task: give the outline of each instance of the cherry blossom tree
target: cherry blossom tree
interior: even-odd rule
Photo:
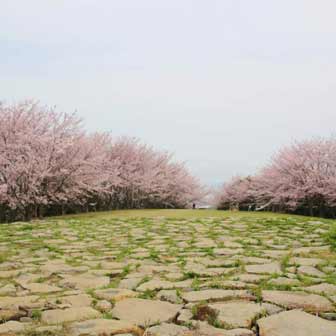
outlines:
[[[311,215],[324,214],[327,209],[332,210],[335,198],[334,194],[336,170],[336,141],[334,138],[326,139],[318,138],[295,143],[282,149],[273,158],[271,162],[261,173],[259,177],[260,185],[263,195],[259,195],[260,199],[264,198],[264,201],[268,201],[272,206],[282,211],[300,211]]]
[[[219,209],[226,209],[247,210],[254,206],[256,202],[255,197],[255,183],[254,178],[250,176],[246,177],[237,176],[227,183],[226,183],[217,191],[215,201]]]
[[[165,207],[185,207],[189,205],[194,201],[202,196],[203,191],[198,181],[193,177],[189,173],[183,164],[172,162],[172,155],[166,152],[157,151],[133,138],[120,138],[112,146],[110,157],[111,162],[118,163],[119,180],[116,186],[117,192],[114,193],[116,198],[115,204],[122,208]]]
[[[198,181],[192,177],[183,164],[174,162],[171,154],[158,151],[132,138],[121,138],[113,139],[109,133],[99,133],[89,134],[84,130],[80,119],[74,114],[61,113],[54,108],[45,107],[33,101],[27,101],[12,105],[0,104],[0,220],[7,221],[21,219],[28,219],[39,216],[72,212],[121,208],[168,207],[185,207],[201,196],[203,191]]]
[[[82,129],[78,117],[71,114],[60,113],[31,101],[28,101],[12,106],[0,106],[0,184],[1,188],[0,201],[3,208],[7,208],[11,213],[28,219],[39,214],[42,207],[47,208],[51,206],[63,206],[72,202],[81,202],[84,195],[98,187],[103,175],[102,162],[104,154],[104,136],[96,135],[88,137]]]
[[[297,142],[285,147],[273,156],[269,164],[260,171],[256,176],[245,178],[235,178],[224,186],[219,193],[217,200],[218,207],[228,208],[230,204],[236,204],[240,207],[246,204],[254,204],[256,209],[264,209],[285,212],[291,212],[312,215],[329,216],[334,217],[336,204],[336,138],[318,138]]]

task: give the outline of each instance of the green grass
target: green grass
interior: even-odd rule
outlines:
[[[41,318],[42,312],[39,310],[33,310],[31,313],[31,318],[35,320],[39,320]]]
[[[332,225],[328,233],[326,235],[326,239],[327,243],[331,246],[333,250],[336,250],[336,225]]]
[[[242,219],[247,218],[264,218],[271,224],[276,224],[278,219],[288,220],[289,224],[293,220],[297,219],[306,220],[320,220],[324,222],[331,220],[329,220],[312,217],[265,212],[243,212],[235,211],[213,210],[172,209],[137,209],[135,210],[118,210],[99,212],[95,212],[80,214],[53,217],[50,219],[92,219],[99,220],[103,219],[107,220],[110,218],[143,218],[143,219],[156,217],[177,218],[185,219],[192,218],[217,217],[220,218],[233,218],[238,217]]]
[[[137,297],[144,299],[153,299],[156,295],[156,291],[154,290],[150,290],[148,289],[143,292],[144,293],[139,294],[139,296]]]

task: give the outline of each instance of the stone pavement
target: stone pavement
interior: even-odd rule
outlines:
[[[151,335],[176,336],[180,335],[271,336],[336,336],[336,254],[330,250],[323,237],[329,226],[327,221],[303,219],[292,216],[285,218],[270,215],[257,217],[246,215],[223,218],[212,217],[183,219],[153,218],[119,218],[53,219],[29,223],[0,224],[0,335],[141,335]]]

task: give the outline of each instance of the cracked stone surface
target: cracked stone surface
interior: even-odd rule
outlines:
[[[218,312],[218,321],[233,328],[249,328],[252,326],[252,322],[258,317],[265,313],[266,313],[266,309],[261,305],[256,303],[241,301],[243,302],[237,302],[217,303],[209,305],[213,309]]]
[[[276,262],[274,263],[259,264],[253,265],[248,265],[246,266],[246,270],[248,273],[265,274],[280,274],[281,272],[280,264]]]
[[[88,320],[81,322],[76,322],[71,324],[69,334],[72,336],[95,335],[111,335],[131,333],[130,335],[142,335],[142,330],[134,324],[128,321],[115,320],[107,319],[95,319],[93,320]]]
[[[170,336],[182,336],[186,334],[187,331],[188,333],[188,328],[169,323],[163,323],[159,325],[151,327],[147,331],[148,336],[163,336],[161,335]]]
[[[127,298],[136,297],[137,293],[133,291],[125,289],[111,288],[106,288],[108,289],[96,290],[94,293],[97,298],[112,301],[119,301]]]
[[[61,324],[67,322],[90,319],[96,318],[100,316],[100,313],[94,309],[90,307],[77,307],[75,308],[62,309],[48,310],[43,312],[41,316],[41,322],[48,324]]]
[[[0,335],[14,335],[18,333],[23,332],[25,329],[25,325],[22,323],[15,321],[9,321],[2,324],[0,324]]]
[[[158,301],[154,300],[138,299],[126,299],[116,303],[115,307],[112,310],[112,314],[117,318],[123,320],[128,320],[138,325],[143,326],[148,326],[162,322],[170,322],[177,316],[178,312],[182,309],[181,305],[172,304],[168,302]]]
[[[101,335],[138,336],[142,335],[211,336],[258,336],[271,336],[304,335],[335,336],[336,296],[336,255],[323,237],[331,225],[329,221],[282,215],[226,213],[220,216],[209,216],[207,211],[195,217],[191,211],[188,216],[168,216],[167,213],[186,213],[158,211],[154,217],[115,216],[114,212],[47,219],[25,223],[0,224],[0,335],[31,335],[35,332],[50,335],[96,336]],[[198,310],[202,306],[205,313],[201,314]],[[216,312],[212,317],[206,312]]]
[[[284,307],[288,309],[301,308],[307,311],[312,312],[327,312],[334,311],[334,307],[327,298],[318,295],[301,292],[281,291],[272,291],[266,290],[262,292],[262,297],[264,301],[273,303]]]
[[[332,336],[336,335],[336,322],[327,321],[323,319],[298,310],[290,310],[292,311],[283,312],[269,317],[263,318],[257,321],[260,336],[306,336],[310,335],[327,336]]]

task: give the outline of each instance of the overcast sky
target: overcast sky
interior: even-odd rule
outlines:
[[[110,130],[113,134],[136,136],[156,147],[174,152],[177,158],[186,162],[188,166],[203,182],[213,185],[229,179],[232,175],[253,173],[267,162],[272,153],[285,144],[297,139],[320,135],[327,136],[334,133],[336,122],[336,0],[330,0],[86,0],[1,0],[0,17],[0,99],[10,103],[27,98],[35,98],[48,105],[57,105],[60,110],[70,112],[77,110],[89,130]]]

